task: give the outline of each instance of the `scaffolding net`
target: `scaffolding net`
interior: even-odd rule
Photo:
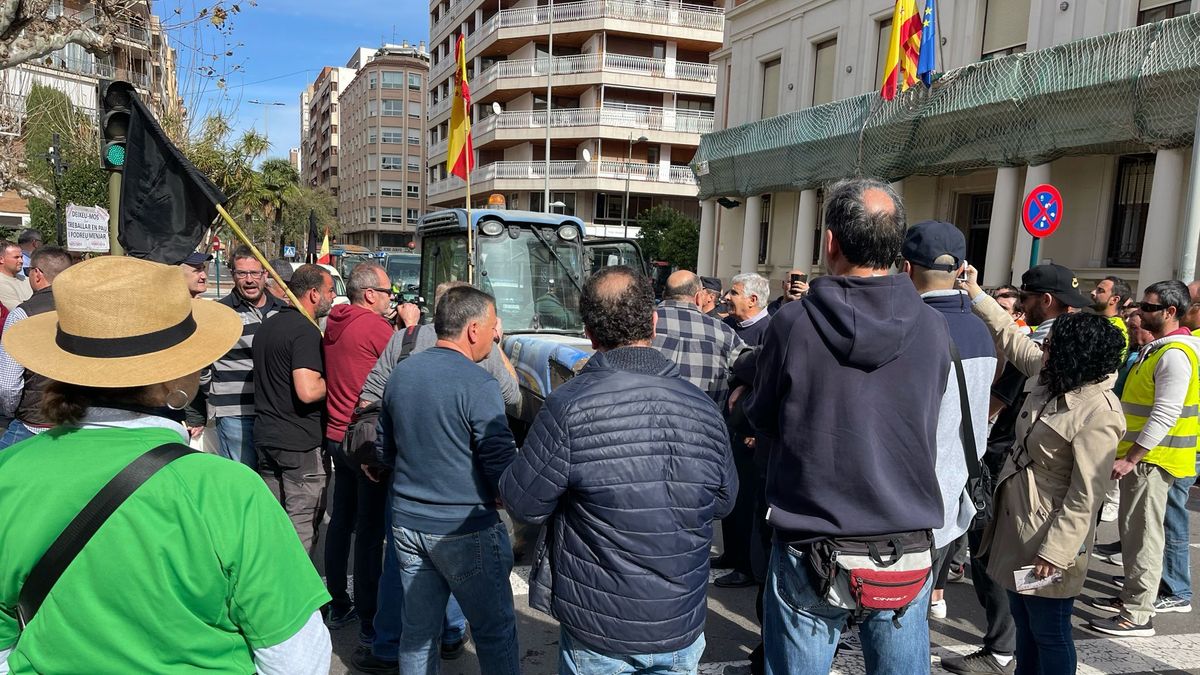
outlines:
[[[886,103],[874,92],[704,135],[692,165],[700,187],[700,197],[741,196],[813,188],[850,175],[869,175],[895,180],[911,175],[938,175],[965,172],[987,167],[1037,165],[1068,155],[1118,154],[1187,146],[1192,143],[1200,97],[1200,13],[1031,52],[975,63],[944,73],[929,90],[917,85]]]

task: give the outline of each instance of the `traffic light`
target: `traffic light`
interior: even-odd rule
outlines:
[[[130,119],[132,97],[137,95],[132,84],[126,81],[114,80],[99,80],[97,94],[101,152],[101,160],[105,169],[112,171],[123,171],[126,158],[126,143]]]

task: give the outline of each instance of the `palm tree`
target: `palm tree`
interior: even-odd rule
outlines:
[[[273,249],[278,246],[277,254],[282,252],[282,218],[286,205],[297,198],[299,193],[299,176],[297,171],[288,160],[279,158],[264,160],[260,168],[258,189],[256,193],[264,220],[270,222],[266,239],[268,246]]]

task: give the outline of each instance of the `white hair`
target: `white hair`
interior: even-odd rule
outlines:
[[[748,296],[753,295],[757,296],[758,300],[757,306],[760,308],[766,307],[769,301],[770,289],[770,284],[768,280],[762,276],[756,273],[743,273],[733,277],[731,281],[731,286],[739,284],[743,285],[744,294]]]

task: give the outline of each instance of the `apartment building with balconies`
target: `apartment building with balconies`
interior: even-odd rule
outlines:
[[[341,153],[339,170],[338,217],[342,232],[339,241],[375,249],[404,249],[413,241],[417,221],[426,212],[424,119],[430,55],[422,44],[385,45],[376,50],[358,50],[349,63],[357,72],[341,96]]]
[[[302,146],[303,166],[301,179],[311,187],[324,190],[336,198],[339,192],[340,105],[342,93],[355,77],[356,69],[348,67],[336,67],[326,66],[318,74],[311,86],[302,93],[302,105],[307,100],[306,105],[302,110]]]
[[[722,45],[724,22],[723,3],[704,0],[685,2],[654,0],[587,0],[549,3],[523,0],[432,0],[430,6],[432,62],[425,136],[430,145],[428,171],[430,208],[458,207],[466,203],[466,182],[446,173],[447,143],[457,38],[465,35],[476,167],[472,173],[471,198],[474,206],[483,205],[491,193],[503,193],[509,208],[572,214],[585,221],[589,235],[633,235],[638,214],[654,205],[665,204],[698,218],[697,185],[689,167],[701,134],[712,130],[717,74],[707,55]]]

